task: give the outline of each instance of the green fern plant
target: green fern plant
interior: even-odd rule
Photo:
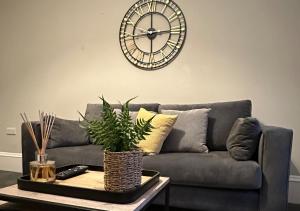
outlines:
[[[135,97],[130,99],[122,105],[121,113],[118,115],[108,102],[103,97],[99,97],[102,101],[103,108],[102,113],[102,120],[87,120],[80,112],[80,114],[85,121],[81,125],[85,128],[92,139],[93,143],[99,145],[103,145],[104,150],[115,152],[120,152],[136,150],[138,144],[140,140],[145,140],[145,135],[149,135],[154,127],[151,124],[153,117],[146,121],[143,119],[137,119],[136,123],[133,123],[131,118],[129,114],[129,104]]]

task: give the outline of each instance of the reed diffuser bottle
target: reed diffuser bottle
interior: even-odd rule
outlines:
[[[36,148],[36,152],[35,154],[36,160],[30,162],[30,177],[31,181],[39,182],[50,183],[54,182],[56,178],[56,172],[55,161],[51,161],[47,159],[46,149],[50,134],[55,120],[55,116],[53,115],[44,114],[44,112],[39,112],[40,123],[41,127],[41,137],[42,135],[41,149],[39,146],[30,121],[29,120],[26,114],[21,114],[21,116],[30,134]]]
[[[36,153],[36,160],[30,162],[30,177],[31,181],[42,182],[46,182],[50,183],[55,181],[56,177],[56,172],[55,161],[53,161],[47,160],[47,154],[44,154],[42,155],[38,153]]]

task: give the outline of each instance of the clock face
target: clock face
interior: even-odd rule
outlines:
[[[142,69],[149,70],[153,70],[161,68],[173,61],[183,47],[186,35],[186,23],[184,15],[178,6],[172,0],[138,0],[128,11],[125,15],[121,23],[119,36],[121,48],[125,56],[129,62]]]

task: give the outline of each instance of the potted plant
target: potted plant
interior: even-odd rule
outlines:
[[[149,135],[149,134],[153,128],[151,122],[154,117],[146,121],[142,119],[137,119],[135,123],[132,120],[129,113],[129,102],[136,98],[129,99],[126,103],[122,105],[121,111],[118,115],[110,104],[103,97],[99,97],[102,101],[103,108],[102,113],[102,119],[98,120],[88,120],[81,114],[85,121],[83,125],[87,130],[94,144],[103,145],[104,153],[104,186],[105,190],[115,192],[123,192],[132,189],[141,184],[142,166],[142,158],[143,152],[136,146],[139,141],[145,139],[145,135]]]

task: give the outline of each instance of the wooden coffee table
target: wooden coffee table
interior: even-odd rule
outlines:
[[[36,205],[41,206],[46,209],[52,210],[55,208],[69,208],[73,210],[93,210],[97,211],[102,210],[121,211],[134,211],[143,210],[147,208],[160,192],[165,191],[165,210],[169,210],[169,183],[170,179],[167,177],[160,177],[159,182],[152,187],[150,189],[134,202],[127,204],[118,204],[96,201],[75,198],[35,192],[21,190],[15,185],[10,186],[0,189],[0,200],[12,202],[15,202],[19,204],[24,204],[32,206]]]

